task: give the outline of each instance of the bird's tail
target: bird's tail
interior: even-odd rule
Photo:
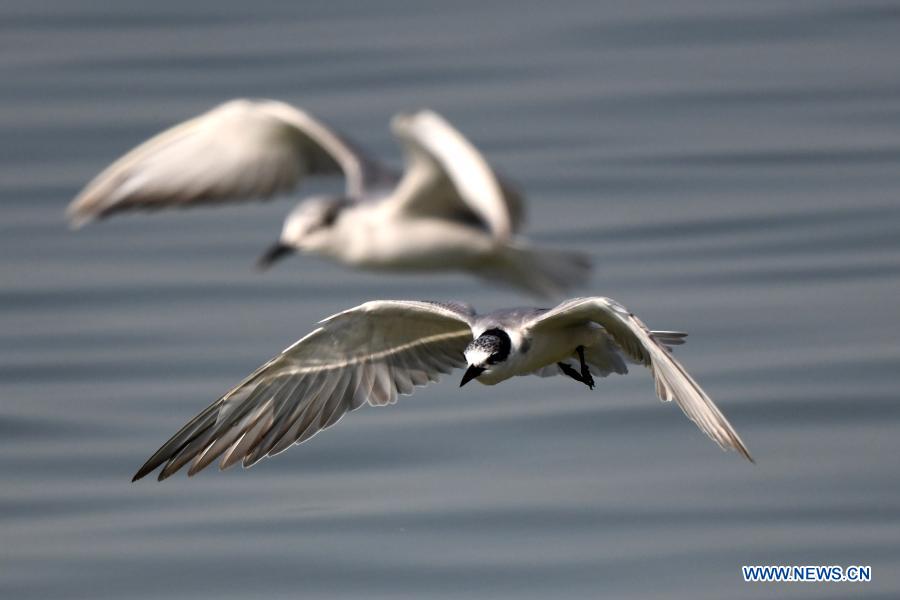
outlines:
[[[491,260],[481,264],[476,269],[476,274],[490,282],[504,284],[526,292],[541,299],[557,299],[574,287],[583,286],[588,282],[592,266],[589,257],[583,253],[534,247],[521,242],[514,242],[503,246]]]

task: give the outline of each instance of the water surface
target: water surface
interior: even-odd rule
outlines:
[[[888,598],[900,591],[900,483],[898,479],[900,334],[900,10],[890,2],[524,2],[386,3],[170,2],[119,4],[8,0],[0,11],[0,420],[0,596],[20,598],[596,598]],[[133,471],[186,420],[333,310],[378,297],[462,298],[485,310],[524,301],[462,277],[399,277],[353,273],[320,260],[297,258],[264,275],[250,268],[256,255],[273,240],[292,201],[172,214],[126,216],[74,233],[64,227],[63,208],[82,185],[120,153],[159,130],[234,96],[275,97],[303,106],[399,165],[401,157],[386,126],[392,112],[426,106],[442,112],[530,195],[530,237],[545,244],[585,249],[597,260],[597,273],[585,292],[617,297],[653,326],[692,332],[679,355],[732,420],[759,461],[755,467],[720,451],[673,407],[658,404],[647,372],[605,380],[593,393],[569,380],[513,381],[494,389],[447,380],[385,409],[363,409],[312,442],[250,469],[130,484]],[[740,578],[742,564],[871,564],[875,581],[866,585],[747,585]]]

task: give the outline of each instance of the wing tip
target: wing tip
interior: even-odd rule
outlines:
[[[757,465],[756,461],[751,455],[748,449],[740,438],[736,436],[736,439],[732,441],[734,442],[733,449],[736,451],[748,461],[752,464]]]
[[[149,468],[145,465],[135,473],[131,480],[132,484],[142,479],[151,473],[159,467],[159,465],[154,466]],[[157,475],[157,481],[162,482],[181,470],[181,466],[179,468],[168,473],[164,467]],[[202,467],[198,468],[193,467],[189,468],[186,474],[188,478],[192,478],[207,467],[209,465],[203,465]],[[226,469],[220,466],[220,470],[224,470]]]
[[[157,468],[155,467],[149,467],[148,464],[144,464],[132,477],[131,482],[133,483],[143,478]]]
[[[97,218],[85,205],[84,200],[80,197],[74,200],[67,208],[65,212],[65,216],[70,230],[75,231],[80,229]]]

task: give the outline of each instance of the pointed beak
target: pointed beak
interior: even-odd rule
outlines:
[[[268,250],[257,260],[257,267],[261,270],[266,270],[275,262],[294,252],[294,247],[278,242],[268,248]]]
[[[477,377],[486,370],[486,368],[473,365],[468,367],[462,379],[459,387],[461,387],[473,379]]]

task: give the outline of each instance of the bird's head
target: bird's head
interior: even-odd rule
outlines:
[[[331,239],[330,231],[337,222],[345,208],[351,204],[347,198],[339,197],[312,197],[300,203],[285,219],[279,240],[260,257],[257,265],[264,270],[281,258],[298,251],[316,251],[326,246]]]
[[[511,348],[511,341],[509,335],[501,329],[488,329],[468,345],[464,352],[468,367],[460,383],[460,387],[490,370],[493,366],[506,361],[509,356]]]

